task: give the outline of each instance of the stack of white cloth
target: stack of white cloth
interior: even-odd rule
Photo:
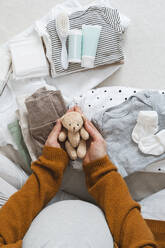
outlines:
[[[33,34],[28,37],[24,38],[25,37],[15,40],[11,41],[9,45],[11,53],[12,59],[13,74],[13,78],[16,80],[27,78],[42,77],[48,76],[49,74],[49,68],[44,51],[44,50],[41,38],[34,32]]]
[[[9,50],[7,46],[4,46],[0,47],[0,96],[9,78],[11,70],[10,71],[11,67],[11,56]]]
[[[11,195],[12,195],[24,185],[28,178],[28,176],[23,170],[20,166],[15,164],[6,157],[1,154],[0,155],[0,208],[5,204]]]
[[[0,192],[0,208],[6,203],[10,196],[16,192],[17,192],[17,189],[11,185],[6,181],[2,178],[0,176],[0,183],[1,187]]]
[[[16,120],[16,116],[15,112],[17,109],[17,105],[15,96],[13,92],[9,86],[7,86],[4,91],[0,98],[0,147],[5,146],[8,144],[10,144],[14,147],[13,148],[17,150],[17,146],[16,145],[13,141],[12,137],[8,129],[8,124],[13,122]]]

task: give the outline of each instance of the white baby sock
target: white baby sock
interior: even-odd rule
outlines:
[[[139,143],[138,146],[141,151],[146,154],[156,155],[160,155],[165,152],[165,128],[155,135],[151,135],[147,137],[142,138]]]
[[[137,122],[137,123],[134,128],[132,134],[132,138],[135,143],[139,143],[140,139],[147,136],[155,134],[158,130],[158,115],[156,111],[140,111],[138,115]]]

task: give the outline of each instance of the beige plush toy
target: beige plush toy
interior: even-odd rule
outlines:
[[[62,130],[59,135],[59,141],[64,142],[65,140],[65,148],[69,156],[72,160],[76,160],[78,158],[82,159],[85,157],[86,153],[86,140],[90,139],[89,138],[89,134],[88,133],[83,126],[84,121],[83,120],[82,115],[78,112],[76,112],[72,111],[74,112],[69,112],[64,115],[61,119],[62,124],[63,126]]]

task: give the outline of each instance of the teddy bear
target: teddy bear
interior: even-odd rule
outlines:
[[[59,141],[64,142],[65,140],[65,148],[71,160],[75,160],[78,158],[82,159],[85,157],[86,153],[86,140],[90,139],[89,138],[89,134],[88,133],[83,126],[84,122],[82,115],[78,112],[72,111],[74,112],[69,112],[62,116],[61,118],[61,122],[63,127],[58,137]]]

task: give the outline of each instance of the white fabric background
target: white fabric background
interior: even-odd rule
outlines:
[[[156,88],[163,89],[164,87],[165,69],[165,61],[164,56],[165,50],[165,33],[164,29],[165,17],[164,13],[165,5],[165,1],[161,0],[121,0],[112,0],[112,4],[131,19],[131,22],[126,35],[125,55],[126,53],[125,65],[116,73],[110,78],[105,81],[102,85],[118,85],[145,88]],[[62,2],[62,0],[25,0],[0,0],[0,44],[10,39],[15,35],[22,31],[33,23],[33,22],[41,17],[51,9],[55,4]],[[90,2],[92,0],[79,0],[83,4]]]

